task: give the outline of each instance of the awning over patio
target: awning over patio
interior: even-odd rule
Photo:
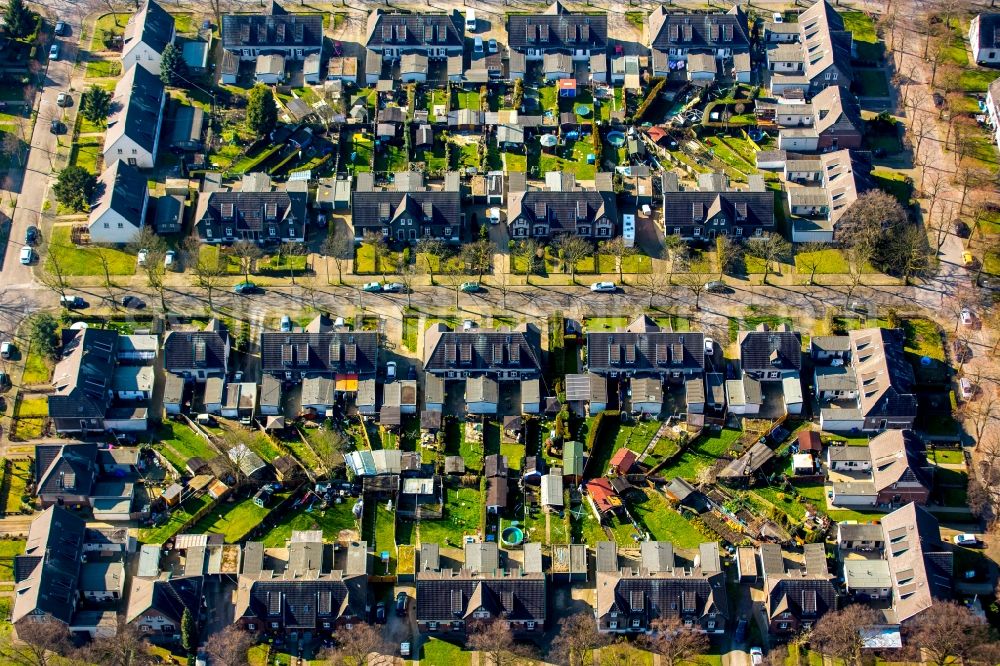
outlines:
[[[358,391],[359,379],[357,374],[338,374],[335,378],[336,383],[335,388],[336,392],[355,393]]]

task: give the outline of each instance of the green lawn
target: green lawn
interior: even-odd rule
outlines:
[[[194,533],[219,533],[224,535],[226,543],[236,543],[244,540],[247,536],[270,512],[272,508],[256,506],[251,496],[241,501],[230,504],[225,502],[220,503],[189,530]],[[277,504],[283,497],[279,494],[272,498],[270,506]]]
[[[407,170],[409,165],[409,159],[403,146],[387,145],[383,145],[381,150],[376,153],[375,160],[375,170],[395,173]]]
[[[190,517],[212,502],[212,498],[206,494],[201,496],[188,499],[181,506],[174,509],[167,522],[156,527],[139,529],[139,541],[143,543],[161,544],[175,535]]]
[[[214,457],[218,454],[214,447],[207,441],[188,427],[178,422],[166,420],[157,432],[154,441],[162,443],[155,448],[179,470],[183,472],[188,459],[197,456],[207,460]]]
[[[932,461],[939,464],[964,464],[964,455],[961,450],[941,449],[935,449],[931,454]]]
[[[27,385],[44,383],[48,382],[51,371],[51,366],[48,360],[40,354],[33,347],[29,349],[25,362],[24,370],[21,383]]]
[[[395,573],[397,561],[397,554],[395,540],[395,510],[388,510],[386,502],[366,502],[365,509],[364,525],[362,531],[362,537],[372,545],[378,562],[373,573],[381,575]],[[381,561],[381,552],[389,552],[389,566],[387,571]]]
[[[429,638],[421,647],[421,661],[430,664],[446,664],[450,666],[470,666],[472,661],[472,653],[463,650],[461,646],[435,638]]]
[[[100,258],[102,254],[108,261],[108,270],[111,275],[134,275],[136,268],[136,256],[121,250],[105,247],[79,247],[72,245],[69,226],[53,226],[51,233],[51,241],[49,247],[49,255],[55,255],[63,275],[68,277],[98,275],[103,275],[103,266]]]
[[[913,190],[913,186],[906,178],[903,174],[889,169],[881,168],[875,168],[872,173],[874,179],[879,188],[891,194],[898,199],[901,205],[905,207],[909,205]]]
[[[811,275],[814,264],[816,274],[842,274],[850,272],[850,265],[843,252],[836,248],[832,248],[813,252],[796,253],[795,258],[796,271],[802,275]]]
[[[586,332],[616,331],[620,328],[624,329],[629,324],[629,318],[625,317],[587,317],[584,322]]]
[[[351,497],[345,502],[338,504],[332,504],[325,510],[317,508],[310,512],[300,511],[287,513],[263,538],[265,547],[282,547],[290,537],[292,531],[311,530],[322,530],[325,541],[336,541],[342,530],[357,531],[359,526],[353,516],[352,509],[357,500]]]
[[[635,452],[641,454],[659,429],[661,422],[654,420],[647,421],[634,421],[628,424],[624,423],[620,425],[615,442],[614,451],[626,447]]]
[[[374,142],[370,136],[354,133],[352,141],[352,151],[354,158],[352,162],[350,153],[344,157],[348,164],[348,168],[352,173],[365,172],[371,171],[371,160],[374,147]]]
[[[599,541],[607,540],[608,536],[590,509],[586,504],[581,504],[570,512],[571,535],[573,543],[585,543],[594,548]]]
[[[549,85],[538,88],[539,103],[542,111],[549,110],[556,111],[558,104],[558,91],[556,85]]]
[[[479,488],[472,488],[448,486],[445,490],[444,517],[440,520],[422,520],[419,526],[420,543],[437,543],[443,546],[448,545],[460,546],[464,534],[474,534],[479,531],[482,506],[482,498]]]
[[[478,90],[474,91],[457,90],[453,94],[454,100],[453,108],[462,109],[481,110],[481,97]]]
[[[888,82],[884,70],[880,69],[855,69],[855,82],[858,87],[859,96],[864,97],[886,97],[889,93]]]
[[[392,252],[382,257],[378,265],[376,265],[375,256],[375,252],[373,246],[362,243],[356,249],[355,255],[354,270],[355,274],[379,274],[384,271],[388,273],[395,272],[395,263]]]
[[[86,67],[85,78],[91,79],[98,78],[107,78],[116,77],[121,74],[121,62],[117,60],[96,59],[88,62]]]
[[[852,33],[858,60],[880,62],[884,52],[884,46],[877,36],[873,20],[866,13],[859,11],[846,11],[841,13],[846,29]]]
[[[912,364],[918,381],[942,382],[947,379],[948,368],[945,359],[945,353],[940,333],[936,324],[928,319],[918,318],[908,318],[903,320],[902,327],[905,337],[904,349],[907,353]],[[926,367],[920,361],[925,356],[934,361]]]
[[[13,556],[23,554],[26,542],[25,540],[2,539],[0,542],[0,581],[13,581]],[[0,620],[7,620],[6,616],[0,616]]]
[[[505,442],[500,444],[500,454],[506,456],[510,470],[520,472],[522,459],[525,454],[525,448],[523,444]]]
[[[689,446],[680,457],[671,464],[661,469],[659,474],[665,478],[670,479],[677,476],[691,480],[695,479],[700,471],[711,466],[718,457],[727,451],[740,435],[739,431],[729,430],[724,430],[717,435],[700,439]]]
[[[124,33],[124,29],[130,16],[126,13],[118,13],[116,14],[108,13],[100,16],[95,23],[93,30],[90,48],[90,52],[99,52],[105,50],[102,38],[104,32],[109,32],[121,35]]]
[[[796,520],[802,520],[805,516],[806,502],[811,502],[818,508],[822,509],[825,505],[823,498],[824,486],[820,484],[805,484],[795,487],[803,501],[801,503],[791,492],[784,492],[772,487],[765,487],[757,488],[752,492],[759,495]]]
[[[467,469],[472,472],[482,469],[484,452],[483,444],[465,438],[465,422],[454,419],[450,419],[445,425],[445,455],[461,455],[465,461]]]
[[[0,513],[7,512],[18,512],[21,507],[22,499],[26,494],[27,485],[32,482],[31,464],[30,460],[16,460],[8,462],[8,467],[4,476],[4,493],[0,498]]]
[[[556,146],[553,153],[543,152],[539,155],[537,164],[541,174],[557,171],[562,171],[575,174],[578,180],[591,180],[595,177],[596,169],[596,164],[588,163],[587,156],[596,152],[590,140],[580,140],[578,141],[568,141],[566,146]]]
[[[653,540],[670,541],[678,548],[696,548],[700,543],[710,540],[699,531],[688,521],[676,511],[669,507],[664,497],[659,493],[651,489],[644,489],[645,499],[629,503],[629,509],[633,516],[645,525]]]
[[[402,340],[404,347],[411,351],[416,351],[418,336],[419,318],[412,316],[404,316],[403,321],[403,338]]]
[[[425,96],[426,102],[426,109],[429,114],[429,120],[432,124],[437,121],[436,115],[434,113],[434,106],[438,105],[442,106],[446,106],[446,93],[444,90],[436,89]]]

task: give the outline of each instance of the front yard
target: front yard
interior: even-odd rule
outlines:
[[[127,252],[109,247],[83,246],[75,246],[71,240],[70,227],[63,225],[52,227],[49,255],[54,256],[62,274],[67,277],[84,276],[100,276],[104,275],[102,256],[107,260],[109,275],[133,275],[136,270],[136,256]]]

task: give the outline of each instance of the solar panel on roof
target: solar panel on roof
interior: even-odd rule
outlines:
[[[354,365],[357,361],[357,344],[352,342],[344,345],[344,359],[347,365]]]
[[[636,360],[636,347],[634,343],[624,345],[625,357],[625,362],[628,364],[634,364]]]
[[[812,614],[816,613],[818,606],[816,589],[807,589],[802,591],[802,609],[804,613]]]
[[[460,347],[460,362],[463,364],[472,364],[472,344],[468,342],[463,342]]]
[[[621,363],[621,345],[617,343],[611,342],[609,348],[610,364],[617,365]]]
[[[456,362],[457,345],[453,343],[446,343],[444,347],[445,351],[445,363],[453,366]]]
[[[520,363],[520,346],[517,341],[513,341],[508,344],[508,352],[511,364],[516,364]]]

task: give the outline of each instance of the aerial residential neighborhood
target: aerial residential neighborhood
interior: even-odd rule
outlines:
[[[1000,13],[986,2],[819,0],[743,3],[647,2],[361,3],[5,0],[0,40],[0,664],[397,665],[1000,664],[1000,251]]]

